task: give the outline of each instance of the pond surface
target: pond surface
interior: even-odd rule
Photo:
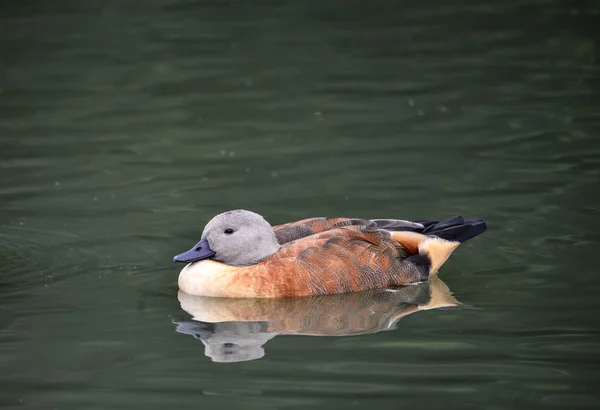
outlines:
[[[600,6],[596,1],[390,1],[248,2],[159,0],[54,1],[2,2],[0,9],[0,408],[4,409],[151,409],[155,408],[294,409],[356,408],[361,409],[497,409],[598,408],[600,275],[599,264],[600,109],[597,28]],[[260,302],[236,305],[178,295],[177,278],[180,268],[171,258],[197,241],[205,223],[215,214],[234,207],[256,210],[274,224],[315,216],[417,219],[435,219],[458,215],[485,218],[490,230],[457,250],[433,282],[402,290],[296,301]]]

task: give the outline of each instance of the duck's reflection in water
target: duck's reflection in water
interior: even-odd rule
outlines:
[[[182,308],[191,315],[193,320],[178,322],[174,321],[177,332],[192,335],[205,345],[205,354],[215,362],[236,362],[260,359],[264,356],[264,343],[278,335],[349,336],[375,333],[392,329],[402,317],[419,311],[443,308],[463,307],[461,303],[456,300],[445,283],[437,277],[433,277],[427,282],[401,288],[312,297],[264,299],[236,299],[193,296],[180,291],[178,297]]]

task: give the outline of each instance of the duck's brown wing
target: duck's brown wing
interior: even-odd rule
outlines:
[[[279,225],[273,227],[275,234],[280,245],[330,230],[348,226],[363,226],[365,227],[373,225],[373,221],[354,218],[336,218],[316,217]]]
[[[428,259],[419,255],[409,256],[401,245],[393,239],[390,233],[361,225],[349,225],[344,227],[331,229],[289,242],[282,246],[278,252],[261,264],[265,272],[265,277],[270,277],[269,291],[279,295],[292,296],[340,293],[405,285],[422,281],[428,277],[429,267]]]

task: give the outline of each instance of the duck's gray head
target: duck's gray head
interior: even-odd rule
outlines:
[[[174,257],[174,261],[187,263],[210,258],[223,263],[234,266],[246,266],[260,262],[277,251],[279,247],[275,234],[270,224],[261,216],[253,212],[245,210],[233,210],[215,216],[204,228],[201,241],[190,250]]]

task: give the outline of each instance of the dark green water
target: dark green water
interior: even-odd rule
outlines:
[[[600,76],[597,31],[600,6],[597,1],[382,1],[246,2],[162,0],[97,2],[57,0],[0,3],[0,406],[4,409],[146,409],[163,408],[286,409],[290,408],[431,409],[497,409],[598,408],[599,298]],[[193,322],[178,300],[176,279],[181,266],[171,264],[172,256],[194,245],[205,223],[216,213],[238,207],[253,209],[275,224],[312,216],[434,219],[457,214],[485,218],[490,230],[458,250],[439,274],[458,300],[479,309],[434,309],[396,318],[432,296],[426,283],[409,294],[378,294],[365,301],[341,300],[294,308],[275,306],[269,320],[214,324]]]

